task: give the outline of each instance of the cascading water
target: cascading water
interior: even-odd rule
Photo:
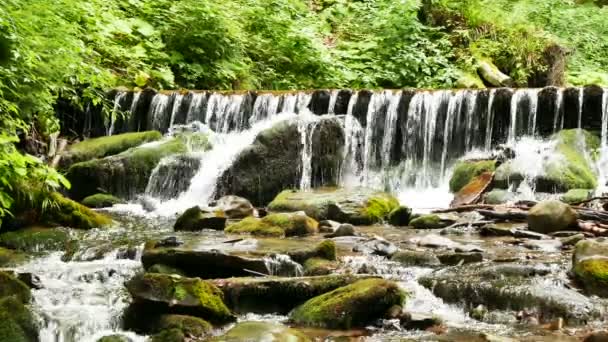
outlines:
[[[167,119],[170,96],[163,94],[157,94],[153,99],[150,106],[150,110],[148,114],[149,122],[148,126],[152,129],[157,130],[163,132],[168,126],[168,122],[166,125],[165,122],[168,118]]]
[[[298,125],[298,131],[300,132],[301,142],[303,147],[302,154],[302,166],[301,164],[302,174],[300,184],[300,189],[306,191],[311,189],[312,179],[312,145],[313,134],[319,121],[318,117],[311,114],[303,114],[305,115],[300,115]]]
[[[608,87],[603,90],[601,106],[602,110],[601,142],[600,153],[597,165],[598,173],[598,187],[597,192],[599,196],[607,192],[608,192]]]

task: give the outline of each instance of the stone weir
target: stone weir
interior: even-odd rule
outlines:
[[[457,125],[459,120],[465,121],[468,126],[483,128],[482,136],[475,138],[493,144],[504,142],[512,135],[531,133],[545,137],[562,128],[582,128],[600,131],[602,122],[604,88],[594,86],[588,86],[583,88],[563,88],[549,87],[537,89],[519,89],[503,88],[476,90],[436,90],[432,91],[415,89],[393,90],[322,90],[275,92],[255,91],[233,92],[193,91],[157,91],[150,89],[136,92],[115,90],[109,93],[114,102],[114,118],[104,120],[99,109],[89,105],[83,116],[79,117],[68,111],[60,111],[59,115],[65,133],[77,134],[90,137],[154,129],[165,133],[172,125],[200,121],[207,124],[216,132],[238,131],[248,128],[252,123],[281,112],[300,112],[305,109],[315,114],[351,114],[358,119],[361,126],[366,127],[370,112],[370,104],[382,97],[398,95],[397,126],[406,127],[406,121],[416,109],[424,115],[433,117],[436,124],[435,131],[443,132],[445,122]],[[386,112],[389,103],[380,103],[375,111]],[[386,114],[381,114],[369,120],[384,122]]]

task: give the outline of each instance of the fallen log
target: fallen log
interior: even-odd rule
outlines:
[[[598,200],[603,200],[608,201],[608,197],[600,196],[598,197],[593,197],[589,199],[582,201],[571,203],[571,206],[580,206],[583,204],[589,203]]]
[[[527,221],[528,216],[528,212],[518,211],[511,211],[511,210],[504,212],[493,211],[489,210],[480,209],[476,211],[485,218],[489,218],[494,220],[507,221]]]

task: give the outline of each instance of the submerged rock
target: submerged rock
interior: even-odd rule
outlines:
[[[243,313],[249,312],[266,313],[278,313],[285,314],[297,306],[312,298],[369,277],[370,276],[342,275],[329,275],[325,276],[299,277],[266,277],[262,278],[256,277],[217,279],[211,281],[222,290],[228,306],[236,312]]]
[[[263,274],[270,274],[263,258],[249,258],[228,254],[215,250],[194,250],[183,248],[149,248],[144,250],[142,257],[142,264],[146,270],[156,264],[164,265],[178,270],[191,277],[200,277],[204,279],[217,278],[222,278],[234,276],[248,276],[252,274],[245,270],[248,270]]]
[[[577,221],[577,214],[569,205],[559,201],[553,200],[549,200],[540,202],[530,209],[528,215],[528,226],[530,230],[540,233],[546,234],[562,230],[566,230],[570,227],[576,225]]]
[[[604,297],[608,297],[608,239],[603,238],[596,240],[586,240],[578,242],[575,247],[572,264],[572,273],[577,281],[587,293],[593,294]]]
[[[231,194],[244,197],[252,201],[256,206],[262,206],[268,203],[279,193],[285,189],[298,187],[302,176],[302,152],[304,147],[300,138],[300,126],[306,124],[295,120],[278,122],[272,128],[262,131],[256,138],[252,145],[241,152],[236,158],[234,162],[221,176],[217,185],[217,195],[221,196]],[[343,157],[344,135],[342,125],[336,117],[320,118],[312,127],[311,140],[311,185],[315,187],[336,185]]]
[[[112,195],[107,194],[103,194],[98,194],[92,195],[83,199],[81,203],[86,206],[90,208],[101,208],[112,207],[113,205],[125,203],[126,202]]]
[[[399,202],[395,197],[389,194],[363,188],[355,189],[319,189],[308,192],[287,190],[280,193],[269,205],[269,209],[273,211],[282,212],[304,211],[309,216],[318,220],[330,220],[357,225],[365,225],[380,222],[386,219],[391,212],[399,207]]]
[[[319,223],[302,212],[300,213],[279,213],[267,215],[263,218],[248,217],[236,223],[232,224],[226,228],[226,232],[232,234],[240,234],[247,233],[256,236],[273,236],[277,237],[288,236],[286,237],[310,235],[317,233]]]
[[[365,279],[313,298],[293,310],[290,315],[291,320],[298,325],[338,329],[349,329],[355,327],[362,327],[376,319],[384,317],[393,305],[403,305],[406,295],[394,282],[382,279]]]
[[[212,283],[196,278],[187,278],[178,276],[148,273],[138,275],[127,282],[126,286],[134,301],[130,313],[135,317],[139,313],[138,319],[145,319],[155,313],[166,314],[184,314],[199,317],[215,323],[224,323],[234,321],[235,317],[225,305],[223,299],[223,293]]]
[[[196,206],[186,210],[177,220],[174,226],[174,231],[198,231],[203,229],[224,230],[226,224],[227,218],[214,212],[209,212],[202,210],[200,207]]]
[[[254,208],[250,201],[244,198],[236,196],[224,196],[218,200],[215,207],[223,212],[225,216],[231,219],[239,219],[254,215]]]
[[[547,279],[550,275],[550,270],[543,267],[512,264],[499,264],[501,265],[471,266],[467,265],[451,267],[436,271],[419,279],[420,283],[432,291],[437,296],[451,303],[465,303],[470,309],[482,303],[490,309],[507,310],[516,310],[533,309],[537,310],[543,319],[564,318],[571,323],[585,322],[599,316],[600,312],[591,299],[551,279]]]
[[[261,322],[239,322],[239,323],[222,335],[211,339],[210,342],[246,342],[253,341],[276,342],[310,342],[311,339],[299,331],[277,323]]]
[[[75,163],[96,159],[118,154],[129,149],[140,145],[144,143],[162,139],[162,134],[157,131],[147,131],[145,132],[138,132],[121,134],[96,138],[88,139],[77,143],[70,146],[67,152],[63,153],[60,163],[61,168],[66,168]]]

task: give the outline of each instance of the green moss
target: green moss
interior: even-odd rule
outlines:
[[[315,257],[307,260],[304,264],[304,271],[305,275],[309,276],[313,276],[326,275],[331,274],[336,267],[336,263],[326,259],[322,258]]]
[[[183,332],[178,329],[169,329],[161,332],[151,337],[150,341],[153,342],[182,342],[186,341],[186,336]]]
[[[492,172],[496,170],[496,162],[492,160],[486,160],[482,161],[462,161],[457,163],[454,169],[452,176],[449,183],[450,191],[453,193],[457,193],[472,180],[476,177],[482,174],[483,172],[492,171]]]
[[[204,320],[196,317],[180,315],[162,315],[157,325],[159,330],[167,330],[176,329],[187,336],[198,338],[204,337],[210,333],[213,328],[211,324]]]
[[[18,265],[26,259],[25,255],[14,250],[0,247],[0,267],[10,267]]]
[[[377,222],[385,220],[391,212],[399,207],[399,202],[394,196],[387,194],[376,194],[368,199],[364,208],[362,212],[363,216],[370,218],[372,220]]]
[[[20,302],[24,303],[28,303],[30,301],[31,295],[29,287],[21,281],[15,277],[5,272],[0,272],[0,298],[11,296],[17,298]]]
[[[241,322],[224,334],[210,340],[212,342],[236,342],[253,341],[282,342],[309,342],[312,340],[301,332],[283,325],[275,323],[263,322]]]
[[[132,340],[127,337],[122,335],[108,335],[110,336],[105,336],[97,340],[96,342],[129,342]]]
[[[0,300],[0,341],[23,342],[38,342],[38,330],[33,316],[26,306],[14,296],[10,296]]]
[[[108,217],[102,214],[96,212],[76,202],[65,197],[58,193],[52,193],[51,198],[57,205],[42,212],[42,222],[47,224],[63,226],[80,229],[88,229],[101,227],[109,224],[113,221]]]
[[[592,194],[592,191],[588,189],[572,189],[568,191],[568,192],[561,196],[560,200],[564,202],[569,204],[582,202],[590,198]]]
[[[573,271],[578,280],[587,292],[608,298],[608,259],[602,258],[589,258],[591,259],[582,260],[575,264]]]
[[[457,80],[455,84],[455,88],[476,89],[484,89],[486,88],[483,82],[478,75],[472,73],[462,72],[460,76]]]
[[[82,200],[82,204],[90,208],[102,208],[111,207],[117,204],[125,203],[124,201],[112,195],[106,194],[94,194],[96,195],[89,196]]]
[[[188,148],[181,139],[172,139],[164,142],[153,143],[149,145],[133,148],[116,155],[74,164],[68,170],[66,176],[71,183],[70,197],[78,200],[99,193],[101,188],[103,192],[124,198],[130,198],[144,192],[151,174],[154,169],[163,157],[186,152]]]
[[[68,153],[63,156],[62,165],[67,166],[79,162],[114,155],[145,143],[162,139],[162,134],[157,131],[148,131],[142,132],[128,133],[84,140],[71,146]]]
[[[405,293],[393,282],[381,279],[366,279],[347,286],[342,287],[309,300],[292,311],[290,316],[293,322],[299,325],[311,326],[335,329],[349,329],[355,327],[361,327],[376,319],[383,317],[389,308],[394,305],[403,305],[406,297]]]
[[[25,252],[56,251],[60,251],[65,250],[71,238],[65,229],[53,228],[32,227],[16,231],[10,232],[0,234],[0,246]]]
[[[316,256],[324,259],[333,261],[337,260],[337,247],[334,241],[332,240],[323,240],[325,241],[320,242],[315,249],[316,253]]]
[[[409,225],[417,229],[433,229],[445,227],[441,219],[438,215],[430,214],[428,215],[423,215],[416,218],[410,221]]]
[[[155,264],[146,270],[150,273],[157,273],[170,275],[173,274],[182,276],[184,275],[182,271],[176,268],[171,267],[166,265],[159,264]]]
[[[313,234],[317,232],[318,222],[308,216],[299,214],[279,213],[269,215],[261,219],[253,217],[248,217],[230,225],[224,230],[228,233],[235,234],[242,234],[246,233],[256,236],[279,237],[286,236],[300,236]]]

